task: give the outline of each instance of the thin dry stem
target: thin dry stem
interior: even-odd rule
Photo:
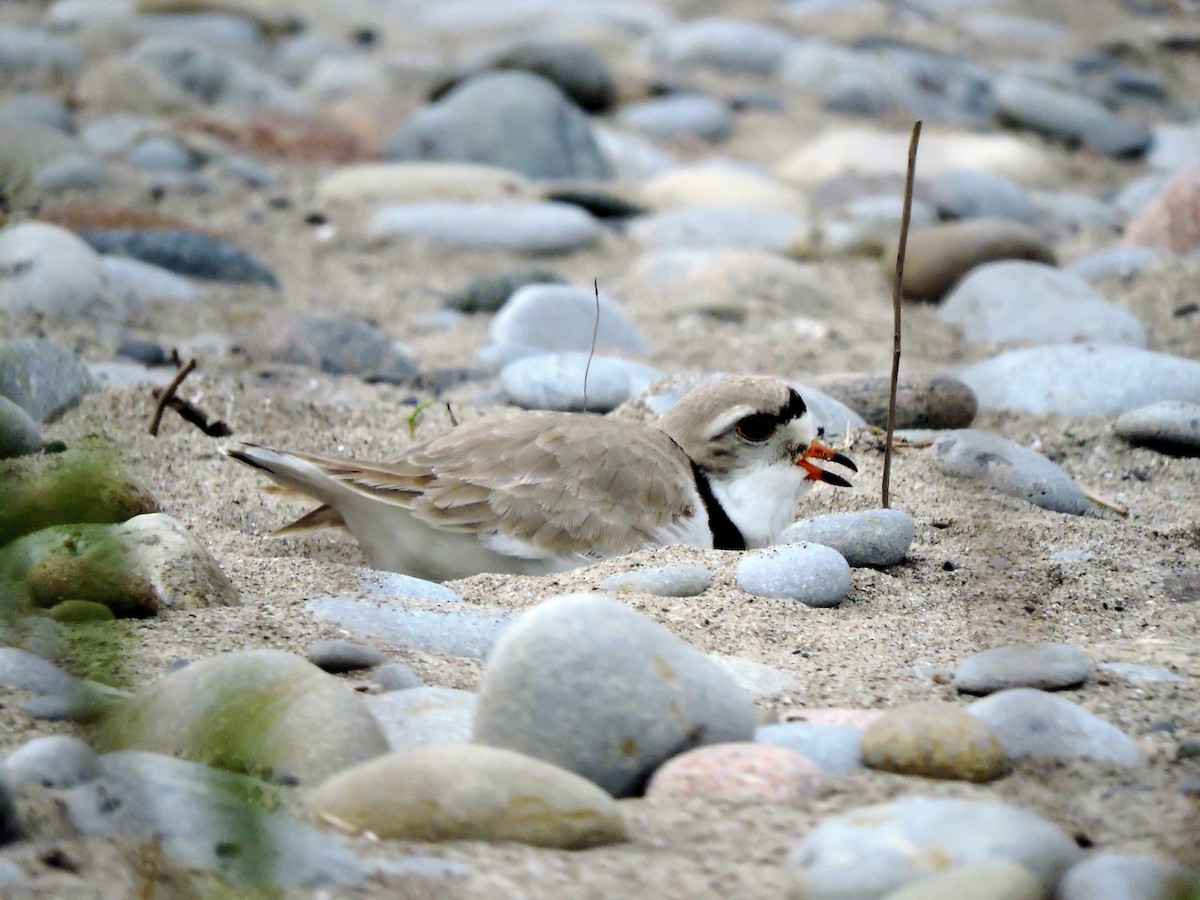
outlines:
[[[182,383],[197,366],[195,358],[189,360],[179,370],[173,379],[159,397],[158,401],[149,431],[151,436],[157,436],[165,410]]]

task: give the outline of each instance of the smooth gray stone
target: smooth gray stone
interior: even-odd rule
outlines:
[[[1125,281],[1131,280],[1156,261],[1165,257],[1163,252],[1155,248],[1127,246],[1116,246],[1097,251],[1078,258],[1064,269],[1089,281],[1094,281],[1107,278],[1115,278]]]
[[[798,43],[795,37],[784,30],[745,20],[713,17],[693,20],[675,25],[653,38],[650,51],[653,58],[671,65],[706,67],[728,72],[767,76],[776,72],[784,55]]]
[[[374,672],[376,683],[385,691],[402,691],[424,686],[418,675],[407,666],[401,663],[390,663],[378,667]]]
[[[1137,743],[1118,728],[1059,695],[1027,688],[1016,688],[999,692],[970,704],[967,710],[992,728],[1009,758],[1087,758],[1130,767],[1145,765],[1145,759]]]
[[[575,351],[589,352],[594,336],[597,350],[615,350],[633,354],[645,351],[646,341],[614,302],[601,292],[598,303],[593,291],[566,285],[530,285],[514,293],[488,326],[488,339],[491,344],[530,348],[522,355],[530,355],[534,352]]]
[[[730,677],[754,699],[770,696],[792,690],[799,686],[799,679],[795,676],[770,666],[740,657],[709,654],[710,658],[716,662]]]
[[[766,548],[745,555],[736,567],[736,582],[741,589],[756,596],[797,600],[810,607],[830,607],[840,605],[852,588],[851,567],[838,551],[824,545],[813,543],[799,543]]]
[[[1058,690],[1081,686],[1092,674],[1092,662],[1085,652],[1073,646],[1057,643],[1035,643],[995,647],[972,654],[960,662],[954,675],[954,685],[960,692],[979,695],[991,694],[1003,690],[1021,687],[1043,690]]]
[[[806,900],[864,900],[879,898],[911,881],[938,870],[985,860],[1010,860],[1026,867],[1036,876],[1047,896],[1051,895],[1061,874],[1083,854],[1072,838],[1056,824],[1028,810],[1002,803],[940,798],[912,797],[860,808],[822,822],[793,849],[790,862],[801,869],[800,890]]]
[[[1152,200],[1158,196],[1172,177],[1172,173],[1153,173],[1134,179],[1124,186],[1111,200],[1112,206],[1120,213],[1130,219],[1143,212]]]
[[[381,205],[368,221],[366,232],[369,239],[387,241],[422,239],[470,249],[491,249],[533,254],[550,254],[563,253],[596,243],[602,234],[601,225],[590,214],[574,205],[552,202],[506,203],[455,202],[430,202],[422,203]]]
[[[633,129],[661,140],[675,140],[685,138],[699,138],[713,142],[721,141],[731,134],[734,122],[733,114],[725,103],[712,97],[688,94],[677,94],[629,104],[621,108],[616,117],[616,124],[621,127]]]
[[[115,180],[109,167],[101,160],[87,154],[66,154],[51,161],[36,172],[33,185],[40,194],[53,195],[69,191],[93,191],[112,185]]]
[[[399,573],[386,573],[372,571],[370,576],[364,582],[364,588],[373,594],[398,600],[429,600],[450,602],[461,601],[462,597],[456,592],[442,584]]]
[[[272,883],[282,886],[354,885],[362,881],[365,873],[353,854],[328,834],[285,815],[267,813],[247,797],[273,798],[273,787],[257,779],[158,754],[138,752],[110,753],[100,758],[101,777],[66,791],[65,798],[70,821],[85,837],[125,836],[145,840],[154,839],[169,856],[186,866],[219,872],[237,883]]]
[[[1170,860],[1151,856],[1108,852],[1099,852],[1076,864],[1063,877],[1056,895],[1057,900],[1183,900],[1200,896],[1200,872],[1186,868]]]
[[[1114,430],[1117,435],[1132,443],[1146,446],[1172,453],[1191,456],[1200,455],[1200,402],[1162,401],[1127,411],[1118,417],[1114,425]]]
[[[32,739],[11,752],[3,761],[4,775],[13,783],[41,785],[48,788],[63,789],[72,787],[98,777],[101,771],[96,754],[88,744],[76,737],[67,735],[51,735]]]
[[[578,594],[553,598],[526,612],[495,648],[483,671],[474,736],[476,742],[515,750],[587,777],[616,797],[639,795],[653,771],[669,758],[699,745],[751,739],[756,718],[751,698],[716,663],[660,625],[606,595]]]
[[[915,526],[911,516],[897,509],[877,509],[872,510],[832,514],[797,521],[788,526],[781,535],[780,543],[787,544],[810,542],[830,547],[839,552],[851,567],[894,565],[904,560],[915,536]]]
[[[662,376],[663,372],[650,366],[617,357],[598,355],[589,358],[589,354],[581,351],[527,355],[502,367],[499,376],[501,386],[510,401],[526,409],[581,411],[605,413],[630,400]]]
[[[75,125],[74,115],[62,100],[50,94],[32,91],[27,91],[10,97],[0,102],[0,121],[15,124],[33,124],[55,129],[66,134],[73,133]]]
[[[407,384],[418,374],[418,366],[399,345],[370,323],[360,319],[308,316],[301,319],[285,338],[276,356],[284,361],[309,366],[331,374],[352,374],[372,382]]]
[[[524,267],[479,277],[459,289],[446,294],[442,301],[448,308],[467,313],[485,312],[490,313],[497,312],[517,290],[532,284],[564,284],[564,280],[554,272],[545,269]]]
[[[1082,516],[1090,512],[1090,505],[1081,488],[1057,465],[1039,453],[993,433],[975,429],[962,429],[944,433],[935,440],[932,449],[934,467],[946,475],[977,480],[1002,493],[1025,500],[1036,506],[1058,512]]]
[[[125,156],[125,162],[137,168],[159,171],[189,171],[198,167],[199,158],[180,143],[165,135],[150,135],[140,140]]]
[[[275,275],[258,260],[236,245],[202,232],[169,228],[111,227],[83,229],[78,233],[93,249],[102,254],[134,258],[178,274],[205,280],[262,284],[277,289],[279,285]]]
[[[71,41],[53,35],[39,28],[0,27],[0,77],[18,84],[47,79],[65,78],[78,72],[83,66],[85,59],[83,50]]]
[[[1049,229],[1057,233],[1081,231],[1087,229],[1107,229],[1115,234],[1123,230],[1125,218],[1108,203],[1079,191],[1064,190],[1060,191],[1031,191],[1030,195],[1038,217]]]
[[[38,425],[22,407],[0,394],[0,460],[13,458],[37,452],[42,448],[43,442]]]
[[[796,214],[786,210],[731,206],[719,207],[692,206],[669,210],[637,218],[628,228],[628,235],[642,246],[658,250],[734,248],[783,251],[799,237],[806,225],[805,221]]]
[[[1010,219],[1031,224],[1037,219],[1037,210],[1027,190],[1005,176],[983,170],[951,169],[937,174],[928,179],[919,198],[934,206],[943,218],[965,219],[972,218],[993,218]]]
[[[228,52],[234,51],[250,56],[265,49],[264,33],[250,15],[226,14],[199,11],[193,12],[186,7],[176,6],[178,13],[161,12],[136,16],[124,23],[131,31],[144,37],[159,36],[191,41]],[[202,10],[206,7],[201,6],[190,8]]]
[[[374,647],[353,641],[342,639],[327,639],[316,641],[310,646],[305,655],[308,660],[324,671],[336,674],[372,668],[386,661],[387,656]]]
[[[311,600],[305,607],[318,618],[334,622],[352,633],[388,642],[395,647],[431,651],[456,656],[481,659],[486,657],[502,634],[513,623],[507,610],[471,607],[469,612],[445,612],[428,609],[407,608],[382,601],[347,597],[327,597]]]
[[[829,774],[844,774],[864,769],[860,748],[862,729],[843,725],[806,722],[787,722],[760,726],[755,731],[755,742],[784,747],[793,750],[810,759]]]
[[[839,73],[823,86],[820,92],[821,109],[840,114],[875,117],[882,116],[902,106],[905,99],[903,85],[899,85],[887,69],[868,57],[863,59],[857,67]]]
[[[95,681],[81,680],[74,682],[64,690],[31,698],[21,703],[20,708],[34,719],[49,721],[66,721],[85,724],[94,722],[118,709],[131,698],[132,694]]]
[[[1003,353],[967,367],[958,375],[975,393],[982,408],[1024,411],[1039,415],[1049,413],[1086,416],[1118,414],[1156,401],[1169,400],[1200,402],[1200,363],[1181,357],[1131,347],[1069,344],[1027,348]]]
[[[169,128],[168,120],[156,117],[133,113],[112,113],[93,120],[85,125],[80,132],[80,139],[87,148],[98,154],[105,156],[128,151],[147,135],[161,132]]]
[[[1137,684],[1148,683],[1182,683],[1185,679],[1167,669],[1137,664],[1116,662],[1118,663],[1101,663],[1097,665],[1097,669],[1106,674],[1115,676],[1128,682]]]
[[[1093,100],[1020,76],[1002,76],[993,83],[994,98],[998,117],[1065,142],[1080,145],[1118,159],[1129,159],[1141,157],[1151,145],[1153,137],[1148,127],[1123,121]]]
[[[477,695],[471,692],[447,688],[418,686],[405,690],[366,696],[365,703],[383,731],[391,751],[404,750],[427,744],[466,744],[471,742],[478,701]]]
[[[265,188],[278,186],[281,181],[281,177],[277,172],[249,156],[241,155],[227,156],[221,163],[221,171],[237,179],[251,188]]]
[[[447,160],[480,163],[511,169],[536,179],[563,178],[602,179],[611,176],[611,167],[600,152],[588,118],[557,86],[537,75],[523,71],[493,71],[468,78],[435,103],[418,111],[383,143],[384,156],[393,159]]]
[[[0,281],[0,311],[56,317],[88,316],[109,319],[120,317],[121,310],[115,309],[108,292],[99,256],[76,234],[52,224],[32,221],[0,229],[0,271],[5,275]]]
[[[453,78],[450,83],[437,89],[437,98],[466,78],[485,71],[504,70],[521,70],[533,73],[553,83],[584,111],[590,113],[602,113],[608,111],[617,101],[617,86],[603,56],[587,44],[572,42],[534,39],[519,41],[488,52],[470,63],[466,72]]]
[[[156,301],[190,302],[199,298],[202,293],[191,281],[169,270],[130,257],[114,256],[101,256],[101,264],[108,281],[110,293],[122,304],[134,308],[147,305]]]
[[[938,319],[961,327],[966,340],[993,343],[1019,342],[1043,344],[1082,341],[1144,347],[1147,340],[1145,328],[1132,313],[1107,301],[1084,279],[1045,264],[1020,260],[1006,260],[978,265],[955,287],[938,308]]]
[[[712,584],[712,574],[706,569],[699,566],[681,564],[653,567],[645,567],[626,572],[613,574],[601,580],[600,589],[620,594],[625,593],[648,593],[656,596],[675,597],[691,597],[703,593]]]
[[[0,686],[15,690],[31,691],[41,694],[60,695],[69,693],[75,689],[79,682],[56,665],[29,651],[11,647],[0,647]]]

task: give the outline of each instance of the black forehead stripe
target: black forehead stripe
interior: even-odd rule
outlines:
[[[797,391],[790,389],[788,401],[778,413],[764,413],[758,414],[778,425],[782,425],[799,418],[807,412],[807,407]]]

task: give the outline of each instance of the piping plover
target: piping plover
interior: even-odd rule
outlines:
[[[719,549],[746,549],[771,545],[796,515],[798,502],[816,480],[847,487],[846,480],[819,467],[813,460],[827,460],[857,471],[851,459],[823,445],[801,396],[781,379],[741,375],[708,382],[690,392],[654,424],[548,410],[503,412],[472,419],[410,448],[398,462],[370,463],[283,452],[245,443],[224,453],[325,504],[281,531],[343,523],[357,539],[371,566],[434,580],[448,580],[486,572],[544,574],[644,548],[676,544]]]

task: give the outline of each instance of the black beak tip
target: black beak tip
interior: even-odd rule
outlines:
[[[847,468],[854,472],[858,472],[856,464],[847,456],[841,453],[837,453],[830,457],[830,461]]]
[[[825,471],[819,480],[825,483],[840,487],[852,487],[850,482],[838,475]]]

